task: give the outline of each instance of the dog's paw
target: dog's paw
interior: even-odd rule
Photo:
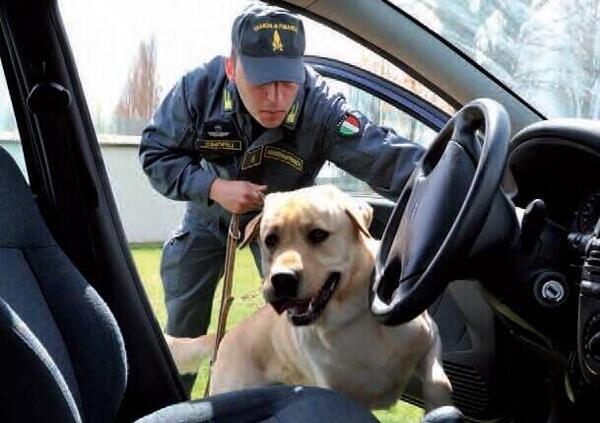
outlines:
[[[423,418],[421,423],[464,423],[464,417],[460,410],[453,406],[443,406],[430,411]]]

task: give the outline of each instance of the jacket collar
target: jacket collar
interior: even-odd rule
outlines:
[[[223,114],[229,115],[238,112],[240,109],[239,105],[241,100],[233,82],[228,80],[222,91],[221,98],[221,109]]]
[[[227,81],[222,91],[221,98],[221,110],[224,115],[239,114],[242,109],[241,100],[235,85],[232,81]],[[296,97],[281,126],[289,130],[294,131],[303,109],[305,93],[304,86],[298,88],[298,92]]]

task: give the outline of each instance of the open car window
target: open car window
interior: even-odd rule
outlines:
[[[122,170],[110,161],[106,161],[114,192],[117,198],[138,198],[138,204],[145,204],[148,197],[160,205],[160,221],[171,221],[182,212],[181,204],[174,204],[159,197],[144,180],[141,170],[133,168],[132,155],[139,141],[139,135],[166,93],[184,73],[209,60],[216,54],[228,55],[230,50],[230,24],[236,16],[249,2],[244,0],[225,2],[202,2],[184,1],[168,7],[136,1],[129,2],[125,5],[112,1],[104,2],[61,0],[59,6],[67,30],[97,134],[103,151],[120,151],[119,156],[126,150],[131,156],[126,170]],[[306,54],[335,58],[362,68],[405,88],[449,114],[455,109],[426,87],[385,59],[343,35],[315,21],[303,17],[307,35]],[[367,115],[375,123],[393,127],[400,135],[426,146],[433,137],[433,132],[413,118],[365,91],[341,82],[335,82],[332,87],[345,94],[350,104]],[[351,193],[377,196],[369,186],[328,162],[316,181],[332,183]],[[148,227],[140,216],[127,206],[132,200],[117,201],[127,233],[135,232],[134,242],[165,238],[169,234],[158,231],[153,236],[144,236],[138,227]],[[136,183],[124,182],[124,175],[135,175]],[[120,10],[119,15],[108,12],[114,7]],[[111,31],[105,31],[107,21],[111,24]],[[157,220],[149,217],[148,224]]]
[[[115,0],[103,1],[59,0],[58,6],[67,34],[123,226],[148,297],[161,327],[165,328],[166,318],[163,289],[160,278],[161,247],[173,237],[185,211],[185,203],[170,200],[155,192],[142,169],[137,155],[141,132],[166,94],[182,75],[218,55],[229,55],[231,23],[249,1],[180,1],[173,3],[150,3],[142,1],[119,2]],[[315,54],[349,62],[403,87],[448,113],[455,110],[440,98],[401,70],[364,47],[319,23],[304,18],[307,36],[307,54]],[[369,116],[373,122],[392,127],[402,136],[427,146],[435,135],[434,131],[413,117],[369,93],[346,83],[332,81],[333,88],[343,93],[353,107]],[[233,325],[264,304],[260,293],[260,278],[249,250],[243,250],[238,256],[234,297],[237,297],[228,321]],[[355,194],[372,195],[372,190],[368,186],[331,165],[326,165],[320,176],[321,181],[333,183]],[[216,324],[220,295],[217,291],[213,307],[210,333]],[[192,396],[197,398],[203,394],[205,379],[198,377]],[[408,411],[405,405],[400,413],[412,415],[417,422],[421,410]],[[323,44],[322,39],[332,40]],[[206,367],[199,372],[206,374]]]
[[[228,55],[230,51],[230,27],[235,17],[249,2],[244,0],[223,2],[213,1],[200,2],[184,1],[168,5],[135,1],[123,4],[114,0],[104,2],[60,0],[58,4],[78,69],[86,99],[102,151],[125,230],[131,242],[163,242],[183,214],[184,204],[165,199],[152,189],[138,162],[137,153],[141,130],[150,119],[162,99],[181,76],[218,54]],[[307,53],[334,58],[353,64],[404,87],[448,113],[455,110],[439,97],[395,66],[363,46],[323,25],[304,17],[307,36]],[[389,125],[402,135],[425,145],[432,139],[434,133],[415,120],[365,92],[343,83],[336,83],[335,88],[345,93],[350,103],[377,123]],[[325,166],[323,176],[329,181],[358,193],[372,192],[369,187],[358,182],[347,173]],[[142,209],[153,213],[138,213]]]

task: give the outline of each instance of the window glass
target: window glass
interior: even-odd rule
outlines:
[[[600,0],[516,0],[508,1],[486,0],[446,1],[434,0],[390,0],[395,4],[454,45],[548,117],[581,117],[593,119],[600,117]]]
[[[15,160],[24,175],[26,180],[28,180],[28,176],[24,159],[21,141],[16,122],[15,115],[8,89],[3,67],[0,65],[0,147],[4,148]]]

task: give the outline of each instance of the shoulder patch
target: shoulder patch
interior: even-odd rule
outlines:
[[[346,112],[342,117],[338,123],[336,127],[336,132],[340,135],[344,137],[351,137],[356,135],[361,132],[361,123],[359,118],[354,114],[350,112]]]

